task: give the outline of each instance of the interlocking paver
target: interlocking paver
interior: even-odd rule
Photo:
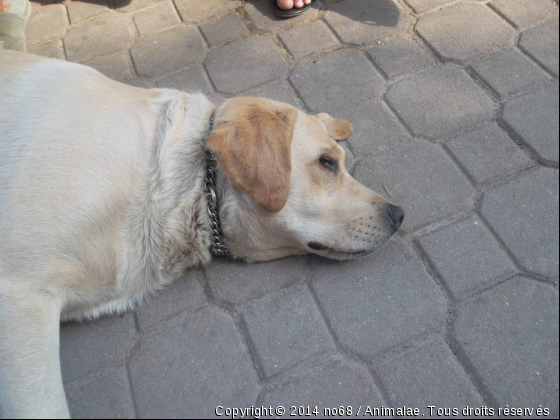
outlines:
[[[288,65],[278,48],[271,39],[263,36],[254,36],[220,48],[211,52],[206,60],[206,65],[210,75],[218,91],[225,93],[235,94],[281,77],[288,72]]]
[[[195,65],[172,75],[164,77],[157,81],[157,86],[161,88],[171,88],[189,92],[201,92],[207,94],[213,92],[213,89],[202,66],[200,65]]]
[[[85,25],[74,27],[68,32],[64,39],[64,43],[66,48],[67,60],[75,62],[84,63],[119,52],[127,48],[134,40],[131,30],[124,16],[116,14],[109,15],[95,20]]]
[[[498,177],[507,176],[533,165],[533,161],[512,140],[495,122],[468,133],[456,136],[447,143],[448,148],[477,183],[483,183]]]
[[[191,23],[199,23],[205,20],[222,16],[234,10],[238,7],[242,5],[243,1],[229,0],[175,0],[175,3],[184,22]]]
[[[26,32],[26,42],[28,48],[34,45],[59,37],[64,34],[66,29],[68,26],[68,19],[65,6],[63,5],[51,5],[47,7],[34,8],[30,18]]]
[[[309,21],[317,17],[321,8],[323,5],[322,0],[315,1],[311,9],[301,16],[290,19],[282,19],[275,16],[273,7],[271,1],[265,0],[263,1],[247,2],[245,5],[245,12],[257,29],[270,32],[276,32],[306,21]]]
[[[101,15],[110,11],[105,0],[89,0],[86,2],[79,0],[74,0],[67,3],[67,9],[71,24],[75,24],[88,19]]]
[[[498,287],[469,302],[459,309],[455,329],[457,339],[485,385],[496,399],[500,407],[538,408],[540,406],[551,409],[551,417],[558,416],[558,362],[559,358],[558,317],[558,293],[552,287],[522,278],[517,278]]]
[[[319,267],[313,281],[313,286],[337,337],[343,345],[365,356],[374,356],[391,347],[402,344],[412,337],[441,327],[447,310],[447,304],[444,297],[406,243],[400,239],[393,239],[391,243],[376,252],[374,257],[348,263],[326,262]]]
[[[559,74],[559,19],[552,19],[552,20],[537,27],[525,31],[521,36],[519,43],[520,47],[531,56],[545,67],[557,77]]]
[[[332,48],[341,44],[336,37],[325,23],[321,21],[316,21],[307,25],[298,27],[281,34],[280,38],[294,58],[297,60],[314,53]]]
[[[511,101],[507,103],[504,112],[504,119],[543,159],[558,162],[559,154],[559,89],[558,84],[552,84],[542,89]],[[535,109],[539,109],[539,112],[534,112]]]
[[[122,53],[103,58],[90,63],[91,67],[99,71],[108,77],[119,82],[123,82],[131,79],[132,75],[130,66],[128,53]]]
[[[474,2],[465,2],[441,10],[435,13],[426,15],[420,18],[416,28],[419,33],[443,58],[464,61],[468,61],[494,53],[514,45],[516,34],[515,30],[483,4]]]
[[[349,140],[358,155],[366,157],[366,156],[375,155],[390,149],[400,147],[413,141],[386,105],[381,101],[373,101],[366,105],[358,108],[351,108],[340,111],[333,115],[334,117],[346,120],[352,123],[354,127],[354,133]]]
[[[415,72],[426,68],[433,64],[433,60],[428,55],[415,41],[409,38],[398,38],[394,40],[370,49],[368,52],[377,66],[391,79],[402,74]]]
[[[301,108],[301,102],[298,98],[289,84],[285,82],[275,82],[270,84],[259,87],[246,93],[247,96],[265,97],[273,100],[282,102],[290,104],[299,108]]]
[[[391,400],[397,406],[403,406],[418,407],[423,418],[471,418],[460,414],[463,407],[479,407],[483,405],[483,400],[448,346],[442,338],[438,337],[434,340],[426,342],[413,348],[386,361],[376,370],[379,374]],[[457,409],[458,413],[444,411],[442,415],[438,415],[436,410],[430,413],[429,406],[440,408]]]
[[[133,19],[141,37],[159,30],[175,26],[181,23],[181,21],[172,2],[170,1],[159,3],[151,8],[143,10],[133,15]]]
[[[155,77],[162,76],[202,60],[207,52],[208,48],[200,33],[196,28],[184,26],[181,26],[173,29],[143,38],[135,44],[131,50],[131,54],[139,76]]]
[[[302,290],[298,290],[287,295],[271,300],[266,299],[257,301],[246,308],[243,312],[243,317],[246,323],[248,331],[266,375],[271,376],[311,357],[335,350],[334,344],[310,294]]]
[[[307,272],[307,259],[300,257],[253,265],[235,263],[225,260],[217,260],[205,268],[210,289],[215,299],[219,301],[234,305],[238,305],[282,289],[290,285],[304,280]]]
[[[492,118],[494,104],[481,88],[461,70],[444,66],[432,68],[417,74],[410,78],[396,83],[390,88],[386,96],[387,100],[401,117],[414,134],[431,138],[444,137],[467,129]]]
[[[405,0],[413,9],[417,13],[422,13],[445,5],[453,2],[455,0]]]
[[[207,418],[215,415],[214,410],[220,405],[226,407],[248,407],[255,404],[260,389],[257,376],[247,349],[231,317],[225,313],[213,308],[207,308],[185,318],[180,323],[145,337],[130,363],[130,373],[139,416],[143,418],[175,418],[180,417]]]
[[[475,192],[464,177],[453,164],[448,156],[436,145],[418,141],[412,144],[387,151],[378,155],[373,159],[360,162],[355,175],[358,180],[379,193],[387,190],[392,197],[384,197],[406,208],[407,216],[403,225],[404,230],[415,230],[426,225],[435,223],[460,211],[464,211],[474,207]]]
[[[354,0],[337,3],[331,6],[325,16],[326,20],[340,37],[343,42],[347,44],[370,45],[399,33],[405,33],[413,21],[413,19],[400,5],[396,0],[380,0],[376,1],[364,0]]]
[[[494,55],[477,63],[473,64],[473,69],[496,91],[503,97],[515,93],[533,85],[550,80],[544,72],[517,50],[512,49]]]
[[[535,171],[509,183],[499,187],[485,194],[482,205],[482,212],[501,238],[520,261],[529,270],[539,274],[558,278],[559,262],[559,240],[558,236],[559,224],[559,183],[557,170],[541,168]]]
[[[153,328],[162,321],[174,315],[190,313],[195,311],[207,305],[207,301],[204,292],[204,290],[199,280],[201,273],[197,270],[189,270],[185,275],[170,286],[159,293],[149,301],[149,303],[140,307],[137,312],[139,327],[143,331]]]
[[[134,405],[127,375],[126,368],[122,366],[117,369],[112,369],[104,372],[92,379],[76,383],[66,387],[67,396],[72,418],[122,419],[135,419]]]
[[[137,337],[134,327],[134,323],[132,314],[128,314],[123,317],[115,316],[84,324],[76,323],[63,324],[60,337],[61,345],[61,359],[63,378],[67,384],[96,373],[103,369],[123,365],[127,356],[135,344]]]
[[[233,13],[223,17],[204,23],[200,27],[210,46],[213,47],[217,47],[235,39],[250,33],[246,25],[238,13]]]
[[[383,79],[364,55],[356,51],[349,51],[341,50],[305,64],[299,65],[294,69],[290,79],[311,110],[315,112],[334,112],[341,109],[353,108],[369,100],[380,97],[385,90],[386,85]]]
[[[426,254],[455,297],[459,297],[466,292],[483,288],[493,281],[505,278],[515,273],[515,266],[500,247],[496,240],[478,217],[471,217],[463,221],[421,238],[420,243]]]
[[[46,57],[60,59],[65,60],[64,47],[62,41],[55,41],[50,43],[42,45],[36,48],[30,50],[27,52],[34,54]]]
[[[281,386],[277,389],[267,392],[263,399],[263,406],[288,406],[318,407],[319,411],[317,418],[328,418],[324,414],[323,408],[335,408],[352,406],[355,411],[359,407],[372,406],[379,407],[384,405],[383,400],[368,371],[364,366],[344,361],[336,361],[321,366],[302,377]],[[290,410],[280,418],[292,418]],[[347,416],[332,416],[338,418],[343,418]],[[295,416],[301,419],[305,416]],[[357,412],[354,411],[354,419]]]
[[[558,6],[551,1],[545,0],[539,0],[535,1],[529,0],[494,0],[489,4],[497,11],[504,16],[517,27],[521,29],[532,26],[550,18],[558,15]]]

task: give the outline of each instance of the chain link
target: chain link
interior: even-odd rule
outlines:
[[[221,228],[218,211],[218,201],[216,191],[216,181],[218,169],[216,160],[212,152],[207,151],[207,170],[205,187],[208,199],[208,213],[210,218],[212,235],[212,244],[211,249],[215,256],[221,257],[224,256],[226,257],[231,255],[229,250],[224,243]]]

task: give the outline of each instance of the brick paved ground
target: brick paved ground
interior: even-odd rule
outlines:
[[[270,1],[196,0],[88,0],[35,6],[27,35],[30,52],[88,64],[119,81],[145,87],[168,87],[206,92],[217,103],[238,94],[266,96],[296,105],[310,112],[327,111],[354,122],[356,133],[346,144],[355,176],[409,211],[402,234],[372,258],[344,264],[308,257],[250,266],[218,260],[203,270],[191,271],[174,286],[135,313],[86,325],[65,325],[62,330],[62,365],[72,413],[77,417],[212,417],[216,407],[316,405],[320,408],[344,406],[413,406],[429,417],[428,407],[546,407],[558,417],[558,256],[558,196],[559,110],[558,7],[547,0],[317,0],[312,11],[295,20],[278,21],[271,17]]]

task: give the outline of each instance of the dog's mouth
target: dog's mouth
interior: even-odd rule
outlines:
[[[363,257],[372,254],[382,245],[367,249],[353,250],[337,249],[319,242],[309,242],[307,245],[310,249],[326,257],[336,259],[355,259]]]

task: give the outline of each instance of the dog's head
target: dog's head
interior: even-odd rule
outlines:
[[[404,221],[404,210],[388,203],[377,194],[359,183],[348,173],[345,163],[345,150],[335,142],[347,138],[354,132],[351,123],[334,119],[326,114],[310,116],[289,105],[260,98],[237,98],[228,101],[220,107],[216,115],[215,128],[208,142],[208,148],[214,152],[221,169],[229,181],[223,192],[221,216],[225,238],[235,255],[258,261],[270,260],[296,254],[313,253],[336,259],[350,259],[370,254],[387,242]]]

